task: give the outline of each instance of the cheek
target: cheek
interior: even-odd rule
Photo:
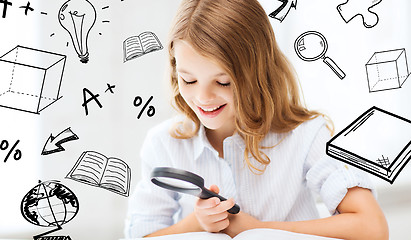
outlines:
[[[186,103],[190,105],[189,101],[193,97],[191,96],[193,91],[190,91],[184,84],[180,84],[180,81],[178,85],[179,88],[179,92],[180,94],[186,102]]]

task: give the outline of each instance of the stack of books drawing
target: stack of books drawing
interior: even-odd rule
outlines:
[[[347,163],[392,183],[411,158],[411,121],[376,107],[372,107],[360,116],[348,126],[336,135],[327,143],[326,150],[328,155],[343,162]]]

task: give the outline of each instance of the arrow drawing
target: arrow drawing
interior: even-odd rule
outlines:
[[[277,1],[282,2],[281,6],[279,6],[276,10],[269,14],[269,17],[274,18],[280,21],[281,22],[283,21],[289,12],[291,8],[292,8],[296,9],[297,1],[298,0],[290,0],[292,1],[286,0],[279,0]]]
[[[69,127],[58,134],[57,136],[53,137],[51,133],[50,137],[47,140],[42,151],[41,155],[46,155],[62,151],[66,150],[61,146],[61,145],[66,142],[79,139],[78,137]]]

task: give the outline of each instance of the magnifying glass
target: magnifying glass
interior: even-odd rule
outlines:
[[[157,167],[152,171],[151,176],[151,181],[158,186],[166,189],[188,194],[196,196],[202,199],[207,199],[212,197],[216,197],[223,201],[227,200],[227,199],[211,191],[204,187],[204,179],[194,173],[179,169],[166,167]],[[236,204],[227,211],[232,214],[236,214],[240,211],[240,207]]]
[[[300,35],[296,40],[294,44],[294,47],[298,57],[305,61],[314,61],[322,58],[324,63],[326,63],[334,72],[342,80],[346,75],[337,65],[333,60],[325,55],[328,48],[327,42],[325,38],[321,33],[314,31],[309,31]]]

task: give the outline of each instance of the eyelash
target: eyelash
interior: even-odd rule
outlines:
[[[190,81],[187,81],[180,77],[186,85],[190,85],[195,83],[197,82],[196,80],[192,81],[188,82]],[[230,86],[230,82],[226,83],[223,83],[217,82],[220,86],[225,87],[226,87]]]
[[[218,84],[224,87],[226,87],[230,86],[230,82],[226,83],[222,83],[218,82]]]
[[[192,81],[189,82],[180,77],[186,85],[195,84],[193,83],[198,82],[196,80]]]

